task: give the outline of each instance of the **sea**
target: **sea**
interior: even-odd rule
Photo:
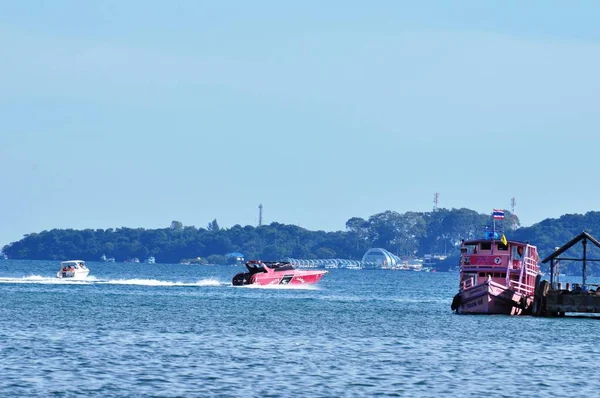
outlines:
[[[87,262],[91,275],[84,281],[57,279],[58,261],[0,260],[0,397],[96,396],[105,397],[506,397],[528,396],[543,397],[599,396],[600,324],[598,317],[545,318],[454,314],[449,308],[458,286],[458,273],[333,269],[316,285],[296,287],[233,287],[230,281],[244,266],[116,263]]]

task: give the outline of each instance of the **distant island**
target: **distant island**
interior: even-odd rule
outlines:
[[[274,222],[268,225],[256,226],[235,225],[230,228],[220,228],[216,219],[205,227],[185,226],[180,221],[173,221],[167,228],[157,229],[129,228],[76,230],[72,229],[56,229],[25,235],[23,239],[4,246],[1,251],[11,259],[41,259],[60,260],[77,258],[89,261],[99,261],[103,255],[121,261],[132,258],[146,259],[153,257],[160,263],[177,263],[185,259],[203,259],[202,263],[224,263],[236,260],[227,253],[242,253],[248,259],[278,260],[288,257],[302,259],[320,259],[339,258],[360,260],[367,250],[374,247],[383,248],[401,257],[411,258],[442,254],[448,258],[440,268],[451,268],[456,263],[461,239],[471,239],[480,237],[485,226],[490,224],[490,214],[482,214],[466,208],[456,209],[441,208],[430,212],[405,212],[386,211],[367,218],[353,217],[346,222],[346,230],[332,232],[312,231],[296,226]],[[517,216],[506,211],[504,220],[497,223],[509,239],[532,242],[537,247],[542,258],[584,230],[592,234],[600,230],[600,212],[589,212],[585,214],[569,214],[556,219],[547,219],[528,227],[521,227]],[[595,262],[588,266],[591,274],[600,274],[600,265]],[[600,258],[593,247],[590,256]],[[573,272],[580,268],[574,265]]]

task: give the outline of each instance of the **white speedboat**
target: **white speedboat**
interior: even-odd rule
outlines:
[[[61,262],[61,267],[57,274],[57,278],[64,278],[83,279],[87,277],[90,271],[82,260],[72,260],[68,261]]]

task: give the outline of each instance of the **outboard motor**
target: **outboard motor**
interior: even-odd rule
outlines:
[[[246,285],[250,283],[251,275],[250,273],[239,273],[234,276],[232,280],[232,285],[235,286],[239,286]]]

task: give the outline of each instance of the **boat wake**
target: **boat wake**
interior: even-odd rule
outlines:
[[[89,284],[94,283],[95,279],[94,277],[90,277],[83,279],[66,278],[46,277],[39,275],[32,275],[24,277],[4,277],[0,278],[0,283],[29,284]]]
[[[196,282],[192,282],[166,281],[151,279],[119,279],[117,280],[98,281],[101,283],[121,285],[128,285],[151,286],[184,286],[188,287],[201,286],[223,286],[227,284],[221,282],[215,279],[202,279]]]
[[[101,284],[124,285],[151,286],[179,286],[186,287],[225,286],[230,283],[224,283],[216,279],[211,278],[198,280],[194,282],[167,281],[152,279],[99,279],[95,276],[91,276],[81,279],[47,277],[39,275],[32,275],[23,277],[4,277],[0,278],[0,283],[13,284],[46,284],[69,285],[73,284],[80,285]]]
[[[314,284],[289,284],[285,285],[277,284],[269,284],[265,285],[255,284],[248,284],[250,285],[234,286],[235,287],[245,288],[252,289],[269,289],[280,290],[278,289],[287,290],[319,290],[318,286]]]

